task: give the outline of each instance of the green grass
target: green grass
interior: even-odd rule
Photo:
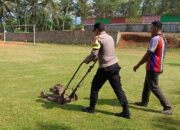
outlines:
[[[91,72],[85,80],[82,86],[78,91],[79,100],[62,106],[54,103],[48,102],[39,98],[38,97],[41,90],[48,91],[50,87],[57,83],[67,84],[72,75],[79,64],[90,51],[90,47],[67,45],[45,44],[37,44],[37,46],[24,45],[18,46],[0,46],[0,126],[0,130],[179,130],[180,128],[180,49],[169,49],[165,61],[164,72],[160,77],[160,87],[173,106],[174,114],[170,116],[160,114],[162,107],[153,94],[151,96],[149,105],[147,108],[135,107],[132,103],[136,101],[140,101],[142,92],[145,73],[144,65],[135,74],[132,70],[133,66],[135,65],[145,52],[146,48],[126,48],[122,49],[118,48],[115,50],[120,61],[123,88],[128,98],[130,105],[130,110],[133,118],[129,120],[113,116],[113,113],[118,112],[122,110],[108,82],[106,83],[99,93],[99,99],[96,108],[96,114],[93,115],[81,112],[81,107],[89,105],[90,84],[97,67]],[[75,86],[81,77],[86,71],[89,66],[84,65],[73,82],[71,87]],[[70,93],[71,89],[67,91]]]

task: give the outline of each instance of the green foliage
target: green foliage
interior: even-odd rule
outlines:
[[[90,5],[87,0],[77,0],[77,3],[75,3],[75,9],[74,7],[75,11],[75,15],[81,17],[81,21],[85,21],[83,20],[88,17],[90,14],[90,8],[91,10]]]
[[[163,15],[180,15],[179,8],[180,10],[180,1],[178,0],[170,0],[172,1],[166,0],[162,0],[160,13]]]
[[[93,6],[94,14],[95,16],[104,18],[111,17],[123,16],[128,17],[140,16],[153,15],[180,15],[179,10],[180,7],[179,0],[139,0],[99,0],[94,0]]]
[[[170,16],[175,15],[180,15],[179,10],[180,7],[179,0],[123,0],[4,0],[0,2],[0,18],[1,28],[3,23],[7,24],[18,25],[36,24],[37,30],[64,30],[71,29],[72,25],[72,17],[81,17],[81,21],[84,21],[85,18],[94,17],[104,18],[121,17],[119,16],[126,17],[131,17],[151,15],[166,15]]]
[[[84,28],[84,25],[82,24],[77,24],[79,25],[75,25],[74,29],[76,30],[80,30]]]
[[[145,16],[148,15],[159,15],[157,13],[160,8],[160,4],[161,6],[160,1],[154,0],[144,0],[143,4],[142,2],[143,7],[142,5],[142,10],[141,15]]]
[[[139,15],[140,10],[140,6],[141,0],[129,0],[128,2],[122,3],[119,9],[119,13],[126,17],[135,17]]]
[[[111,17],[115,17],[116,15],[116,11],[117,11],[119,6],[121,5],[122,1],[123,0],[95,0],[93,1],[93,5],[92,7],[94,11],[94,15],[97,17],[106,18]]]
[[[73,10],[73,4],[74,6],[73,0],[62,0],[59,2],[59,6],[62,8],[60,8],[61,12],[60,11],[62,18],[62,30],[69,29],[70,29],[70,28],[72,24],[71,23],[72,19],[71,21],[70,12],[74,11]],[[70,23],[71,25],[69,25]]]

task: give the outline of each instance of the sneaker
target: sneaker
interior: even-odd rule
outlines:
[[[116,116],[125,118],[130,119],[130,115],[131,114],[122,112],[120,113],[115,113],[115,117]]]
[[[147,104],[142,102],[135,102],[134,104],[138,106],[147,107]]]
[[[167,115],[172,115],[172,109],[170,108],[166,108],[162,110],[161,113]]]
[[[82,107],[82,111],[85,112],[93,114],[95,113],[94,109],[93,109],[89,107]]]

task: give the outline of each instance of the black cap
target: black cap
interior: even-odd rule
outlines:
[[[99,29],[97,30],[101,32],[105,30],[105,25],[102,23],[98,23],[94,24],[94,26],[93,32],[97,29]]]
[[[159,29],[162,29],[162,22],[158,21],[153,21],[152,24],[153,26]]]

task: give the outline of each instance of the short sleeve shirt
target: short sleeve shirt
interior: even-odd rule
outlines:
[[[151,39],[149,46],[147,50],[148,51],[152,53],[152,54],[148,61],[146,65],[146,69],[147,71],[158,72],[162,72],[163,70],[163,64],[166,51],[166,40],[164,39],[162,34],[160,34],[156,36]]]

